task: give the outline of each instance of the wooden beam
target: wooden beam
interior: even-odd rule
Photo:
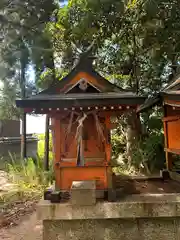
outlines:
[[[176,121],[180,120],[180,116],[178,115],[176,116],[169,116],[165,117],[161,120],[163,120],[163,122],[167,122],[168,120],[168,122],[172,121]]]
[[[164,148],[165,152],[171,153],[175,154],[180,155],[180,149],[174,149],[168,148]]]

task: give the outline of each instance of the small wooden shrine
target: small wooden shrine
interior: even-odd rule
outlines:
[[[26,113],[47,114],[51,120],[51,124],[50,128],[52,132],[54,153],[54,167],[56,183],[56,189],[63,191],[70,190],[73,181],[96,180],[97,184],[97,189],[104,190],[111,188],[111,143],[110,132],[112,127],[111,118],[113,116],[121,115],[125,111],[129,111],[136,108],[144,102],[144,98],[130,92],[124,90],[105,79],[93,69],[91,58],[81,58],[81,59],[68,75],[63,79],[52,83],[49,88],[30,98],[16,101],[17,106],[24,109]]]
[[[157,96],[152,99],[147,100],[143,105],[139,107],[138,112],[142,112],[145,111],[154,106],[159,105],[163,107],[164,116],[163,119],[164,131],[165,145],[166,161],[167,170],[171,172],[173,165],[173,160],[172,156],[173,154],[178,155],[180,155],[180,77],[176,79],[159,93]]]

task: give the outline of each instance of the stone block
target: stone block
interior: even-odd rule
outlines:
[[[71,197],[70,201],[72,205],[86,205],[84,206],[90,205],[94,205],[96,202],[96,182],[94,181],[73,181],[71,189]]]

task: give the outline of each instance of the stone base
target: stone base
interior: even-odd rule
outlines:
[[[56,220],[52,221],[46,220],[43,223],[43,240],[80,240],[121,240],[119,239],[128,240],[174,240],[179,239],[180,227],[180,219],[167,218],[157,219],[94,219],[66,221]]]
[[[121,239],[126,240],[179,240],[180,230],[180,194],[145,194],[143,195],[131,195],[118,202],[110,202],[100,201],[93,205],[89,206],[80,206],[72,205],[69,203],[53,204],[48,201],[41,200],[37,212],[39,219],[43,220],[43,240],[81,240],[117,240]]]

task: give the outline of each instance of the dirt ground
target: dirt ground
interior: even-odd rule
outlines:
[[[118,190],[118,188],[122,188],[124,193],[128,195],[129,194],[145,194],[152,193],[150,194],[157,193],[180,193],[180,184],[177,182],[169,179],[164,181],[163,179],[151,180],[132,180],[124,178],[118,177],[116,177],[115,180],[115,186]]]
[[[32,201],[20,202],[22,201],[16,202],[11,206],[8,206],[3,212],[1,208],[0,210],[0,240],[6,239],[4,240],[41,240],[42,238],[42,226],[41,222],[36,219],[36,211],[35,213],[36,205],[36,200]],[[0,194],[2,194],[8,192],[13,189],[14,189],[14,185],[13,184],[9,182],[8,175],[6,172],[0,170]]]
[[[4,228],[0,229],[0,240],[33,240],[41,240],[42,238],[42,226],[41,221],[38,221],[36,217],[36,212],[33,213],[25,217],[24,218],[19,225],[11,227]]]

